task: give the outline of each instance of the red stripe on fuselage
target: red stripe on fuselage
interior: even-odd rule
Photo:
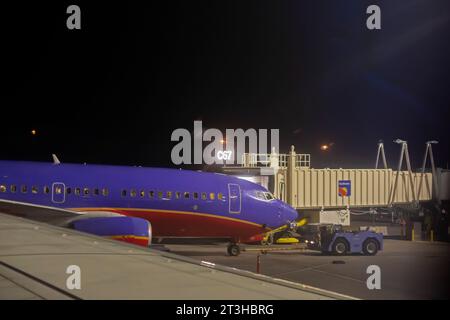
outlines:
[[[229,238],[236,242],[245,242],[254,241],[256,237],[270,230],[254,223],[244,221],[236,218],[230,219],[225,217],[215,216],[208,214],[199,214],[183,212],[184,213],[154,210],[137,210],[121,208],[117,209],[107,208],[110,211],[128,216],[142,218],[148,220],[152,226],[153,237],[176,237]],[[82,209],[84,211],[99,211],[93,208],[88,210]]]

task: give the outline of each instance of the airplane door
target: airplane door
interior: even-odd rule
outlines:
[[[55,203],[64,203],[65,201],[65,184],[60,182],[56,182],[52,184],[52,202]]]
[[[285,199],[284,186],[285,186],[284,182],[279,182],[278,196],[278,200],[279,199],[283,201],[285,201]]]
[[[228,184],[229,198],[229,213],[240,213],[241,211],[241,193],[240,186],[237,184]]]

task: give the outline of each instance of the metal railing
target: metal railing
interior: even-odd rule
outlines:
[[[243,167],[270,167],[270,154],[262,154],[248,153],[244,153],[242,156],[242,162],[241,162]]]
[[[241,161],[243,167],[274,167],[287,168],[288,164],[288,154],[265,154],[247,153],[242,154],[242,163]],[[310,154],[295,154],[295,167],[300,168],[310,167]]]
[[[304,167],[309,168],[310,166],[310,154],[297,154],[296,157],[295,167],[300,168]]]

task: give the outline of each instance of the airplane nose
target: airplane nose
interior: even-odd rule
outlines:
[[[292,222],[297,220],[298,216],[298,212],[295,209],[284,203],[281,203],[281,209],[280,211],[282,212],[281,217],[284,221],[286,223]]]
[[[289,216],[289,221],[291,221],[292,222],[297,220],[298,218],[298,212],[293,208],[288,208],[289,212],[288,214]]]

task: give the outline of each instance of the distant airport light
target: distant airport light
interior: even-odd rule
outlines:
[[[326,145],[321,145],[320,149],[323,151],[327,151],[329,148],[329,146],[325,144]]]
[[[32,135],[36,135],[37,133],[38,132],[34,129],[32,129],[31,132]]]

